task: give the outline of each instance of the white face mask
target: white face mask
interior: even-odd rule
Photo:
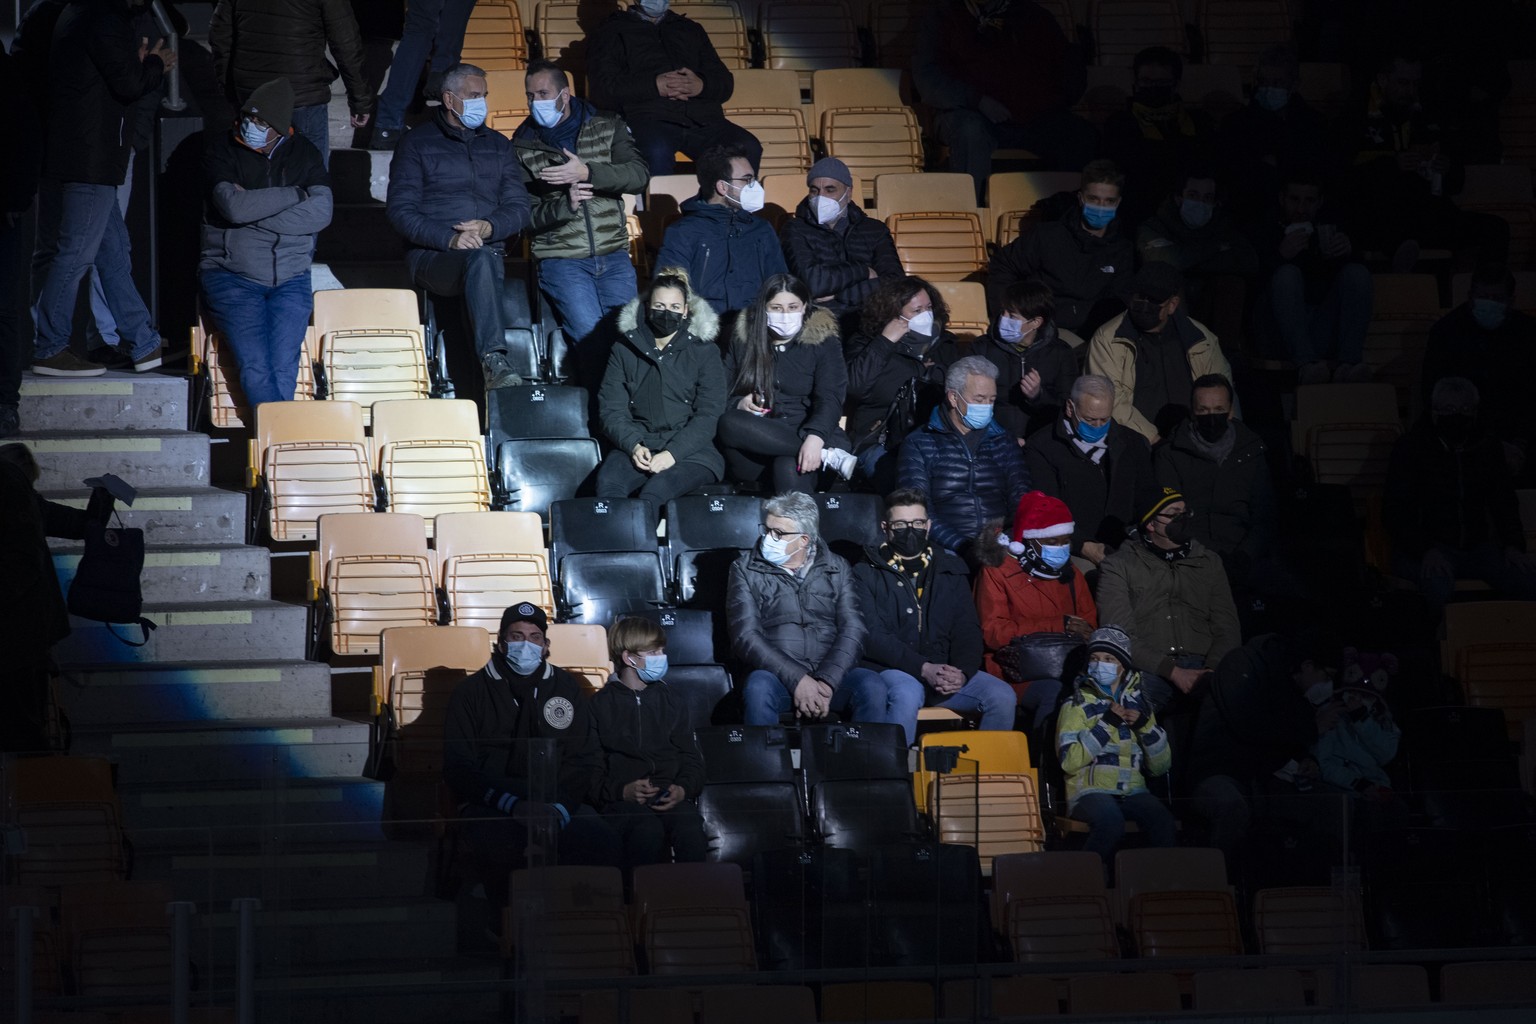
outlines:
[[[767,324],[772,332],[782,338],[791,338],[799,332],[803,323],[804,311],[784,312],[767,311],[766,316]]]
[[[833,223],[841,217],[846,206],[846,195],[844,201],[835,200],[825,196],[819,195],[814,198],[814,207],[818,224],[825,225]]]
[[[906,320],[908,328],[912,333],[927,337],[932,335],[934,324],[934,317],[931,309],[922,311],[913,317]]]
[[[791,555],[789,550],[792,540],[788,538],[781,539],[775,537],[771,534],[767,534],[762,537],[761,544],[761,553],[766,560],[775,565],[782,566],[790,559]]]
[[[560,122],[564,113],[560,108],[560,99],[558,95],[554,100],[535,100],[531,102],[531,114],[536,123],[545,128],[552,127]]]
[[[765,192],[761,182],[753,181],[739,190],[737,202],[745,212],[754,213],[761,210],[765,204]]]

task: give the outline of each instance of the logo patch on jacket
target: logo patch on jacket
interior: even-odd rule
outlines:
[[[567,728],[571,725],[574,715],[574,709],[571,701],[563,697],[552,697],[544,706],[543,715],[547,723],[553,728],[562,730]]]

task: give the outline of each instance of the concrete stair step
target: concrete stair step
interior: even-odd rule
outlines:
[[[72,634],[54,648],[54,660],[61,665],[117,663],[153,663],[207,661],[302,660],[306,655],[307,610],[304,606],[270,601],[199,603],[184,602],[144,604],[143,615],[159,625],[143,647],[132,647],[118,641],[104,624],[71,616]],[[115,626],[117,633],[137,640],[138,628]]]
[[[471,988],[474,984],[498,981],[506,968],[496,956],[488,954],[472,958],[462,957],[447,961],[417,958],[362,965],[350,972],[340,966],[317,972],[299,973],[257,982],[258,1012],[262,1019],[324,1021],[328,1024],[440,1024],[506,1020],[497,991]],[[438,991],[394,992],[419,986],[436,986]]]
[[[164,545],[146,551],[143,571],[140,577],[143,600],[149,603],[171,602],[199,603],[270,599],[271,595],[270,554],[265,548],[236,544],[232,545]],[[53,561],[66,594],[80,562],[84,544],[69,542],[54,546]]]
[[[120,796],[124,823],[137,850],[220,849],[243,848],[266,841],[288,844],[328,843],[381,840],[384,784],[355,776],[338,778],[280,778],[256,786],[243,779],[208,782],[199,780],[124,786]],[[282,860],[274,859],[272,866],[286,868]],[[408,895],[421,895],[419,884]]]
[[[368,752],[369,727],[365,723],[336,718],[308,719],[275,719],[220,722],[171,722],[120,729],[75,729],[73,754],[107,757],[117,765],[118,783],[124,789],[149,783],[240,780],[280,782],[303,778],[360,777]]]
[[[178,489],[150,488],[140,489],[132,508],[118,504],[117,513],[124,526],[144,529],[147,549],[164,545],[213,544],[239,544],[244,541],[247,512],[247,493],[210,487],[192,487]],[[42,495],[50,500],[76,508],[85,508],[89,497],[76,479],[73,486],[63,490],[44,491]]]
[[[60,701],[75,728],[123,726],[172,720],[194,722],[269,718],[276,708],[289,718],[328,718],[331,714],[331,670],[323,662],[297,661],[254,661],[233,665],[221,663],[177,663],[80,665],[64,669],[58,690]]]
[[[291,901],[285,905],[264,904],[255,914],[259,975],[280,981],[292,968],[314,973],[324,965],[453,957],[456,946],[456,909],[453,903],[423,897],[414,900],[378,899],[355,901]],[[194,947],[217,963],[233,962],[238,916],[227,904],[220,903],[195,919]]]
[[[117,430],[105,423],[99,431],[42,432],[23,435],[19,439],[31,448],[41,468],[38,490],[80,490],[83,480],[110,471],[137,488],[177,488],[208,486],[209,436],[182,430]]]
[[[383,203],[338,203],[334,206],[331,228],[322,234],[317,242],[316,260],[330,264],[363,261],[404,261],[405,244],[389,223]]]
[[[430,844],[392,841],[357,841],[281,846],[277,851],[251,846],[195,851],[191,849],[161,850],[141,846],[135,834],[134,878],[168,882],[179,899],[191,900],[203,907],[225,909],[234,898],[252,895],[269,902],[285,899],[315,900],[320,899],[419,898],[432,890]]]
[[[113,430],[185,430],[188,425],[189,380],[184,376],[154,373],[138,374],[110,370],[100,377],[71,379],[24,375],[20,387],[20,420],[26,432],[87,430],[97,426]]]

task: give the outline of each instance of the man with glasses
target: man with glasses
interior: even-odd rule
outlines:
[[[763,502],[762,540],[732,564],[728,581],[726,614],[734,654],[749,671],[743,687],[745,725],[776,725],[785,714],[814,721],[835,713],[847,720],[890,724],[905,701],[892,693],[881,675],[857,665],[867,635],[855,595],[853,572],[819,537],[819,508],[811,495],[790,491]]]
[[[869,632],[862,665],[879,672],[888,692],[892,713],[903,725],[909,743],[914,742],[919,708],[928,705],[980,716],[980,729],[1012,729],[1017,702],[1012,686],[982,670],[983,638],[965,563],[960,558],[930,544],[926,495],[914,489],[897,489],[885,497],[886,515],[881,524],[886,543],[865,549],[865,557],[853,569],[859,608]]]
[[[692,288],[722,314],[742,310],[756,298],[764,280],[774,274],[788,272],[778,239],[769,223],[754,216],[764,206],[764,192],[749,154],[742,146],[722,146],[706,150],[697,160],[698,195],[682,203],[683,218],[669,225],[654,266],[685,268]]]
[[[403,137],[391,161],[386,211],[391,224],[411,245],[406,258],[415,285],[440,296],[462,296],[488,391],[520,382],[507,357],[502,297],[506,241],[526,228],[530,221],[530,201],[510,141],[487,126],[487,83],[484,71],[468,63],[450,68],[443,78],[442,105],[431,122]]]
[[[1122,623],[1132,637],[1133,664],[1142,670],[1144,691],[1157,711],[1179,697],[1190,695],[1227,653],[1241,645],[1239,620],[1221,558],[1191,535],[1192,517],[1182,493],[1165,486],[1141,518],[1139,534],[1126,542],[1101,564],[1096,597],[1100,622]]]

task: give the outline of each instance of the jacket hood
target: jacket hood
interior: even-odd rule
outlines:
[[[1249,453],[1262,454],[1265,450],[1263,439],[1254,431],[1239,420],[1234,419],[1230,422],[1236,434],[1232,455],[1236,455]],[[1174,432],[1168,441],[1174,449],[1205,458],[1205,453],[1193,442],[1194,423],[1190,420],[1185,420]]]
[[[839,334],[839,323],[830,311],[820,307],[811,307],[800,331],[793,340],[794,344],[819,345],[831,338],[836,339]],[[746,315],[736,317],[732,338],[733,344],[744,344],[746,340]]]
[[[689,317],[684,327],[691,336],[705,342],[715,342],[719,332],[719,317],[709,302],[696,292],[691,291],[688,301]],[[642,326],[640,306],[641,298],[637,295],[621,308],[616,321],[617,328],[626,338]]]

